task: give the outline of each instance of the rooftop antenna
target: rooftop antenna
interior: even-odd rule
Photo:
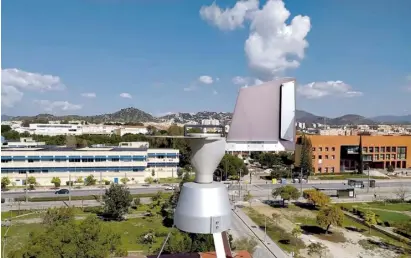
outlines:
[[[213,182],[213,176],[214,172],[226,152],[226,140],[237,143],[264,142],[275,143],[285,150],[295,150],[295,80],[291,78],[284,78],[259,85],[240,89],[235,108],[229,132],[226,138],[224,125],[217,126],[213,125],[184,125],[184,136],[154,136],[152,137],[184,138],[188,141],[192,151],[191,163],[195,170],[195,182],[187,182],[182,187],[177,206],[174,213],[174,226],[183,231],[191,233],[212,234],[214,242],[217,258],[232,257],[225,232],[231,227],[231,207],[227,188],[220,182]],[[202,129],[200,133],[191,133],[186,129],[196,127]],[[206,128],[221,128],[221,132],[213,133],[208,133]]]

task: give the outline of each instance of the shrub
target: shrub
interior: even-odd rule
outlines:
[[[108,180],[106,180],[104,181],[105,185],[110,185],[111,182]]]
[[[101,206],[96,206],[94,207],[86,207],[82,210],[85,212],[93,213],[98,214],[102,212],[103,210]]]
[[[66,181],[66,186],[73,186],[74,185],[74,181]]]
[[[390,227],[391,226],[389,222],[388,221],[384,221],[384,226],[386,227]]]

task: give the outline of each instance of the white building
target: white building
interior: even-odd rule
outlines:
[[[122,126],[119,128],[114,130],[114,133],[118,135],[122,136],[126,134],[147,134],[148,132],[147,128],[144,126]]]
[[[52,185],[51,181],[53,177],[60,177],[63,186],[68,180],[75,181],[80,177],[84,178],[90,175],[94,175],[97,180],[107,180],[115,183],[119,183],[121,178],[129,178],[129,184],[143,183],[145,178],[151,177],[154,172],[154,178],[177,177],[177,169],[179,162],[179,150],[175,149],[148,149],[148,144],[138,143],[122,143],[117,147],[104,147],[75,149],[75,148],[48,146],[43,146],[35,148],[2,148],[1,157],[1,177],[6,176],[10,178],[11,182],[17,185],[25,185],[26,176],[34,176],[40,185]]]
[[[20,128],[32,134],[43,135],[53,136],[58,135],[81,135],[82,133],[82,125],[72,124],[31,124],[30,123],[29,128],[26,129]]]
[[[201,124],[204,125],[212,125],[219,126],[220,124],[219,120],[213,119],[205,119],[201,121]]]
[[[83,125],[82,128],[82,134],[94,134],[105,135],[109,135],[113,134],[115,130],[119,128],[120,127],[115,125],[111,125],[97,124],[98,125],[93,124],[91,125]]]
[[[18,141],[7,141],[2,145],[2,149],[5,148],[33,148],[46,145],[45,144],[45,142],[38,142],[34,141],[31,137],[23,137],[25,138],[20,138],[20,140]]]

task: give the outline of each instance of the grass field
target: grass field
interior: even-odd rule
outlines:
[[[358,206],[362,208],[373,208],[395,211],[411,211],[411,203],[389,203],[377,202],[373,202],[371,203],[345,203],[342,205],[348,208],[349,207]]]
[[[109,227],[112,232],[120,233],[123,247],[129,251],[142,251],[143,253],[147,253],[160,247],[170,228],[163,227],[162,222],[162,218],[159,216],[154,216],[152,217],[134,218],[119,222],[115,221],[103,222],[104,227]],[[10,228],[7,235],[8,242],[6,246],[6,252],[21,247],[24,243],[28,241],[29,233],[35,231],[43,229],[43,225],[36,223],[31,224],[13,224]],[[156,242],[151,246],[140,244],[138,240],[143,233],[147,233],[150,229],[156,231]],[[158,211],[160,207],[156,207],[153,211],[149,205],[139,205],[138,210],[130,210],[130,213],[140,213],[151,209],[153,213]],[[79,208],[75,208],[75,215],[85,215],[96,216],[93,213],[85,212]],[[43,214],[35,214],[22,217],[19,219],[41,218]],[[1,218],[10,216],[10,212],[3,212]],[[2,237],[3,237],[8,227],[2,227]]]

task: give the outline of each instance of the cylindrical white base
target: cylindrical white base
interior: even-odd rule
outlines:
[[[201,184],[190,182],[184,184],[181,190],[178,203],[174,215],[174,223],[176,227],[185,232],[207,234],[220,233],[230,228],[231,222],[231,207],[229,201],[227,189],[225,185],[219,182],[215,182],[208,184]]]

